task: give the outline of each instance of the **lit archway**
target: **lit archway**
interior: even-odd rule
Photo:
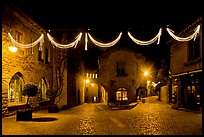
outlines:
[[[49,87],[48,83],[45,77],[43,77],[39,83],[39,87],[41,94],[40,92],[40,96],[41,100],[47,99],[46,94],[46,92]]]
[[[22,74],[20,72],[16,72],[18,73],[15,73],[13,77],[11,79],[9,83],[8,94],[8,103],[17,102],[23,102],[25,101],[25,97],[21,95],[23,94],[22,93],[24,82],[22,78]]]

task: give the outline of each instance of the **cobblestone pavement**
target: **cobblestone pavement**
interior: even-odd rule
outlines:
[[[46,135],[202,135],[202,114],[193,112],[189,112],[181,110],[172,109],[170,105],[166,103],[158,101],[154,99],[148,98],[145,103],[139,102],[133,109],[121,110],[114,110],[110,109],[105,105],[101,103],[93,103],[80,105],[66,110],[61,110],[57,113],[48,113],[47,110],[43,110],[33,113],[33,121],[16,121],[15,116],[5,117],[7,118],[2,118],[2,134],[5,135]]]

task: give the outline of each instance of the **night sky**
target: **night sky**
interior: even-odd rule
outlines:
[[[144,47],[136,47],[139,49],[144,51],[146,55],[153,60],[157,60],[158,64],[160,59],[165,58],[168,49],[165,45],[165,43],[170,37],[165,30],[167,26],[176,32],[180,31],[200,17],[202,16],[201,11],[202,7],[199,7],[202,5],[200,1],[194,2],[182,1],[182,3],[178,3],[178,1],[152,1],[126,1],[113,1],[83,0],[79,1],[75,0],[74,1],[68,0],[56,0],[58,1],[50,0],[6,0],[6,2],[10,2],[17,7],[28,14],[35,21],[42,27],[46,30],[51,30],[50,34],[51,33],[58,33],[66,31],[75,34],[79,32],[88,32],[92,34],[97,40],[102,41],[111,41],[117,37],[120,32],[123,32],[122,38],[119,42],[117,46],[126,45],[130,46],[131,48],[137,46],[127,35],[127,31],[131,32],[139,39],[150,39],[154,37],[158,32],[159,28],[163,28],[163,33],[161,37],[161,41],[159,45],[154,44]],[[97,57],[100,52],[100,48],[96,47],[89,39],[88,47],[88,51],[85,51],[86,62],[88,67],[97,67]],[[84,42],[82,42],[78,46],[83,46]],[[84,39],[80,40],[84,41]]]

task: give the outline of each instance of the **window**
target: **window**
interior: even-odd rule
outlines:
[[[48,64],[49,64],[50,60],[49,50],[46,46],[45,51],[45,63]]]
[[[127,95],[127,90],[124,88],[118,88],[118,90],[116,92],[116,100],[119,101],[124,100],[128,100]]]
[[[125,62],[117,62],[116,67],[116,75],[119,76],[127,76],[127,74],[125,72]]]
[[[42,78],[40,84],[39,82],[39,86],[41,93],[39,96],[39,98],[43,99],[47,99],[46,94],[47,88],[47,84],[45,78]]]
[[[32,48],[28,48],[27,51],[27,55],[32,55],[34,52],[34,47],[30,47]],[[30,43],[33,43],[33,39],[32,38]]]
[[[41,48],[40,47],[40,43],[38,46],[38,61],[44,61],[43,58],[43,53]]]
[[[197,37],[195,41],[192,40],[188,42],[188,60],[190,61],[196,59],[198,59],[200,56],[200,37]]]
[[[17,30],[16,29],[15,36],[15,40],[20,43],[22,43],[23,39],[23,34]],[[24,50],[19,48],[18,51],[21,55],[24,55]]]
[[[17,42],[21,43],[22,42],[22,38],[23,34],[20,32],[16,30],[15,37]]]
[[[24,97],[22,97],[23,82],[22,77],[21,79],[22,74],[18,72],[18,73],[15,74],[11,79],[10,84],[9,82],[8,97],[8,102],[21,102],[25,101]]]

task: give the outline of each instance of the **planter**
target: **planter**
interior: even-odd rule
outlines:
[[[32,119],[32,110],[17,110],[16,117],[16,121],[31,121]]]
[[[48,108],[48,113],[57,113],[58,111],[58,106],[56,105],[49,105]]]

